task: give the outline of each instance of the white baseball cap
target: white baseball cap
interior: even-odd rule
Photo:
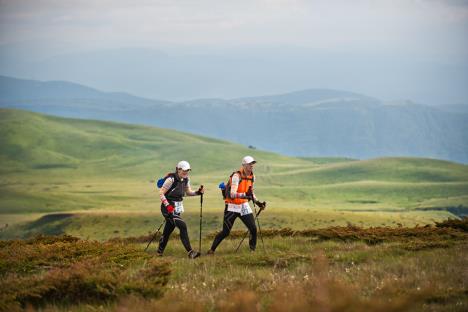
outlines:
[[[242,160],[242,165],[256,163],[255,159],[251,156],[245,156]]]
[[[181,161],[177,164],[177,168],[180,169],[185,170],[183,171],[190,170],[191,170],[190,164],[186,161],[183,160]]]

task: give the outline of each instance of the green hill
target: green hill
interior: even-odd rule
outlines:
[[[9,162],[10,166],[1,165],[0,169],[4,173],[43,169],[71,168],[78,169],[73,175],[77,177],[92,170],[95,176],[123,176],[121,177],[148,175],[148,171],[169,170],[179,159],[189,159],[196,173],[204,173],[238,166],[240,155],[247,153],[259,155],[266,162],[272,160],[283,167],[288,166],[291,159],[274,154],[251,150],[243,146],[208,138],[165,129],[107,122],[60,118],[17,110],[0,109],[0,128],[2,149],[0,155],[3,161]],[[314,161],[294,159],[295,166],[309,164]]]
[[[81,208],[102,208],[113,195],[114,191],[121,194],[129,191],[129,185],[138,184],[139,192],[154,192],[153,180],[172,170],[180,159],[188,159],[193,166],[192,179],[194,185],[202,182],[211,186],[211,191],[217,191],[212,197],[219,198],[216,185],[238,167],[241,157],[250,153],[260,160],[259,172],[268,171],[270,167],[275,167],[275,171],[281,172],[290,168],[302,168],[314,166],[313,161],[296,159],[250,149],[246,147],[208,138],[170,130],[106,122],[59,118],[17,110],[0,110],[0,132],[2,149],[0,153],[2,180],[2,194],[1,211],[13,213],[23,211],[58,211]],[[124,195],[114,195],[116,201]],[[36,203],[25,203],[28,198]],[[78,201],[79,194],[86,194]]]
[[[173,169],[179,160],[186,159],[192,164],[191,182],[194,188],[203,183],[207,189],[204,204],[205,211],[220,214],[223,204],[217,185],[239,167],[240,159],[248,153],[258,159],[256,189],[259,198],[269,202],[269,211],[285,216],[284,222],[297,227],[307,222],[299,213],[330,214],[330,221],[341,215],[340,222],[365,220],[369,214],[381,218],[400,212],[399,219],[414,218],[414,213],[427,214],[426,221],[451,216],[450,210],[464,213],[468,204],[468,166],[439,160],[414,158],[383,158],[360,161],[340,158],[294,158],[252,149],[232,143],[165,129],[108,122],[59,118],[17,110],[1,109],[0,114],[0,184],[0,216],[4,222],[27,219],[23,213],[80,212],[106,213],[113,212],[159,214],[159,201],[153,181]],[[198,199],[187,198],[186,214],[195,213],[200,209]]]

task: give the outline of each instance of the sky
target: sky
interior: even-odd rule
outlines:
[[[43,80],[65,79],[110,91],[124,91],[147,97],[171,99],[185,99],[197,97],[235,97],[278,93],[308,88],[344,89],[390,100],[408,99],[429,104],[468,103],[468,1],[454,0],[330,0],[326,1],[240,0],[236,1],[204,0],[193,1],[175,0],[168,1],[92,0],[73,1],[55,0],[0,0],[0,74]],[[93,70],[87,74],[72,65],[85,60]],[[101,67],[107,52],[116,63]],[[135,59],[146,60],[144,64],[124,65]],[[128,74],[131,79],[118,79],[114,77]],[[148,80],[163,87],[155,88]]]

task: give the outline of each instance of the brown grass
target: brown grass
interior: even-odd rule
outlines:
[[[437,227],[442,228],[448,228],[459,229],[465,232],[468,232],[468,217],[464,217],[461,219],[454,219],[448,218],[450,219],[440,222],[435,222]]]
[[[430,239],[434,237],[445,237],[451,239],[464,239],[465,235],[461,232],[468,232],[468,216],[460,220],[451,219],[441,222],[436,222],[436,226],[426,225],[422,227],[418,226],[412,228],[402,227],[377,227],[363,228],[350,224],[347,226],[337,226],[319,229],[293,230],[291,228],[273,229],[262,229],[262,237],[274,237],[278,236],[285,237],[292,237],[296,236],[309,237],[319,240],[358,241],[363,241],[369,244],[375,244],[384,242],[397,241],[416,238]],[[147,243],[153,238],[154,234],[150,234],[135,237],[115,238],[110,239],[109,242],[132,243]],[[246,231],[240,230],[234,230],[229,234],[228,239],[238,239],[245,236]],[[204,238],[212,239],[216,236],[218,232],[210,232]],[[173,233],[169,239],[180,239],[178,233]],[[155,238],[153,242],[157,242],[161,234],[160,232]]]
[[[371,245],[384,242],[403,241],[417,239],[429,240],[435,238],[440,238],[458,240],[462,240],[466,238],[465,232],[457,228],[449,227],[439,227],[429,226],[409,228],[399,227],[400,228],[384,227],[379,227],[363,228],[351,225],[343,227],[330,227],[322,229],[293,230],[289,228],[277,229],[262,229],[261,233],[263,237],[274,237],[278,236],[285,237],[310,237],[318,241],[332,240],[348,242],[353,241],[362,241]],[[245,231],[231,231],[229,238],[234,239],[238,239],[244,237],[246,233]],[[213,239],[217,233],[211,233],[207,235]]]
[[[194,261],[187,260],[181,246],[174,244],[162,260],[144,252],[142,245],[123,240],[114,240],[102,243],[82,240],[69,236],[53,237],[38,237],[32,240],[0,241],[0,311],[20,310],[26,307],[48,311],[192,311],[424,311],[466,311],[468,307],[467,233],[464,229],[465,220],[449,220],[435,226],[407,228],[390,228],[386,227],[360,228],[354,226],[298,231],[287,229],[262,231],[267,251],[233,253],[232,242],[228,242],[212,257],[203,257]],[[237,238],[245,234],[240,230],[230,237]]]
[[[41,236],[27,241],[6,241],[1,243],[2,247],[0,251],[0,287],[2,291],[0,295],[0,310],[14,310],[27,305],[40,306],[46,303],[55,302],[73,303],[84,302],[96,302],[116,299],[123,295],[136,294],[145,297],[158,297],[162,295],[170,273],[169,265],[166,261],[155,259],[133,246],[111,243],[101,243],[94,241],[83,241],[69,236],[53,237],[45,237]]]

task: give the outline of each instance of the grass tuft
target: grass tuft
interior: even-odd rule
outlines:
[[[18,240],[1,242],[0,259],[0,287],[3,291],[0,297],[0,310],[18,309],[27,305],[40,306],[50,302],[70,304],[88,302],[112,301],[129,294],[155,298],[162,296],[170,275],[169,262],[159,259],[155,259],[135,246],[109,242],[101,243],[94,241],[85,241],[69,236],[50,237],[41,236],[25,241]]]
[[[463,218],[459,220],[450,218],[447,220],[440,222],[436,222],[436,226],[440,228],[451,228],[463,230],[464,232],[468,232],[468,217],[463,217]]]

